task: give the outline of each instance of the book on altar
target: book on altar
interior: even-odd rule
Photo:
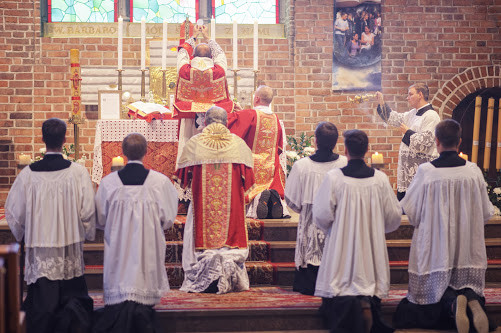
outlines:
[[[154,119],[171,119],[171,111],[165,106],[159,104],[151,103],[146,103],[141,101],[137,101],[128,105],[129,112],[128,113],[129,117],[134,118],[144,119],[149,122]]]

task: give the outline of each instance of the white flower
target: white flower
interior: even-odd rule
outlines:
[[[315,151],[316,150],[312,147],[305,147],[304,150],[303,150],[306,155],[310,155],[314,153]]]
[[[294,160],[299,159],[299,155],[294,151],[287,151],[286,154],[287,157]]]
[[[81,158],[77,160],[76,163],[81,164],[79,165],[85,166],[85,162],[86,160],[85,158]]]
[[[495,206],[494,207],[494,215],[497,216],[501,216],[501,212],[499,208]]]
[[[66,159],[68,159],[68,156],[65,154],[63,154],[63,158]]]
[[[45,154],[46,152],[46,148],[44,147],[45,148],[40,148],[39,151],[41,154]]]
[[[501,193],[501,188],[497,187],[498,188],[494,188],[493,192],[498,195],[500,195]]]

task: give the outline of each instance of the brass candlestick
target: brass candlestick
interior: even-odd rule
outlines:
[[[117,87],[120,92],[122,89],[122,78],[123,74],[121,73],[125,70],[121,69],[117,69],[118,75],[118,83]]]
[[[146,70],[145,69],[141,69],[141,100],[142,102],[146,102],[145,91],[145,74]]]
[[[167,78],[166,79],[167,73],[167,69],[161,69],[162,73],[162,103],[163,105],[167,105],[167,82],[166,84]]]
[[[257,89],[257,75],[259,71],[260,70],[255,70],[253,71],[254,73],[254,93]]]
[[[237,100],[238,100],[238,85],[237,81],[238,69],[233,69],[234,79],[234,99]]]

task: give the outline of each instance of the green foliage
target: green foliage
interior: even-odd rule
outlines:
[[[300,137],[295,137],[291,135],[287,136],[287,143],[291,150],[286,152],[287,158],[287,173],[289,174],[295,161],[299,160],[299,159],[304,157],[309,156],[315,152],[312,142],[313,135],[308,135],[303,132],[298,136]]]

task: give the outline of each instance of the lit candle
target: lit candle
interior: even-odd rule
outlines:
[[[19,157],[19,164],[22,165],[27,165],[31,163],[31,159],[30,155],[26,154],[20,154]]]
[[[254,22],[253,41],[253,67],[254,71],[257,71],[258,69],[258,22],[256,19]]]
[[[498,124],[497,141],[496,164],[496,170],[500,170],[501,168],[501,97],[499,100],[498,120]]]
[[[481,111],[482,97],[478,96],[477,95],[475,102],[475,108],[474,121],[473,132],[472,153],[472,157],[471,161],[474,163],[477,163],[478,157],[479,135],[480,121]]]
[[[464,154],[461,152],[459,153],[459,157],[460,157],[466,160],[467,162],[468,160],[468,155]]]
[[[166,20],[164,20],[163,23],[163,31],[162,50],[162,70],[166,70],[166,65],[167,59],[166,61],[167,55],[167,40],[168,28],[168,24]]]
[[[113,157],[112,160],[112,167],[119,166],[123,166],[124,164],[124,159],[120,156],[116,156],[118,157]]]
[[[144,16],[141,20],[141,70],[145,70],[146,64],[145,66],[146,60],[146,26],[145,19]]]
[[[486,132],[485,141],[484,160],[483,167],[486,171],[487,170],[489,169],[490,161],[491,145],[492,137],[493,115],[494,104],[494,100],[493,98],[489,98],[488,103],[488,110],[487,119]]]
[[[215,19],[216,18],[212,18],[211,21],[211,39],[215,41],[216,32]]]
[[[118,47],[117,45],[118,51],[118,70],[122,70],[123,56],[123,18],[120,16],[118,19]]]
[[[374,164],[383,164],[383,155],[378,153],[379,152],[375,152],[375,153],[371,155],[371,163]]]
[[[233,70],[237,70],[238,68],[238,41],[237,37],[238,31],[237,22],[235,19],[233,22]]]

